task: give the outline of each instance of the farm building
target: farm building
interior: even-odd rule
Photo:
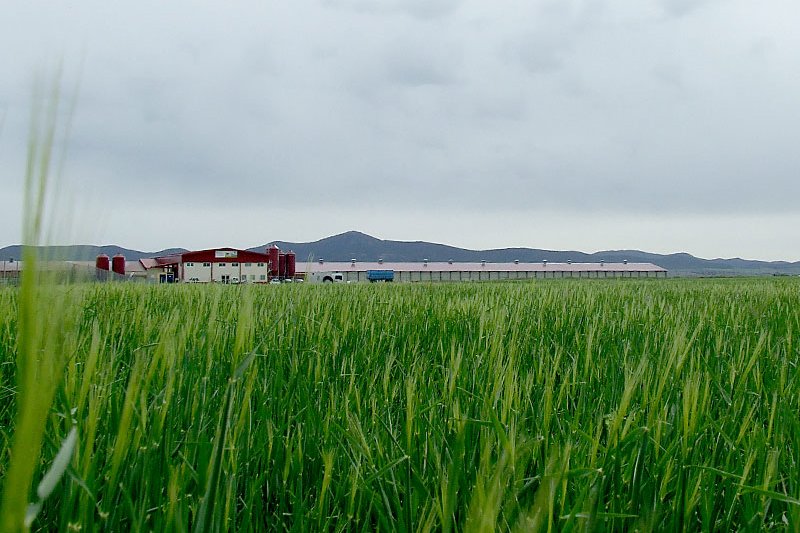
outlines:
[[[615,263],[549,263],[545,261],[535,263],[514,261],[509,263],[475,262],[382,262],[332,262],[318,261],[304,265],[298,264],[298,273],[315,280],[330,278],[336,282],[336,275],[341,275],[341,281],[369,281],[373,273],[388,272],[393,273],[393,281],[408,282],[433,281],[480,281],[518,279],[553,278],[597,278],[620,277],[667,277],[667,270],[650,263],[631,263],[627,262]]]
[[[19,274],[21,269],[19,261],[11,260],[2,260],[0,263],[0,284],[9,284],[16,283],[19,277]]]
[[[157,283],[171,283],[175,282],[236,284],[241,283],[266,283],[271,281],[302,280],[313,282],[347,282],[390,281],[403,282],[476,281],[555,278],[667,277],[667,270],[651,263],[609,262],[590,263],[506,262],[432,262],[425,260],[418,262],[352,261],[346,262],[331,262],[320,260],[297,263],[295,253],[282,251],[271,245],[264,253],[224,247],[159,257],[128,261],[121,255],[110,257],[100,254],[95,261],[59,261],[40,263],[40,268],[63,273],[70,279],[129,280]],[[16,284],[22,269],[22,261],[0,261],[0,284]]]
[[[387,281],[409,282],[440,281],[480,281],[518,279],[555,278],[659,277],[666,277],[667,270],[650,263],[584,263],[512,262],[508,263],[476,262],[430,262],[426,260],[419,262],[364,262],[353,260],[349,262],[328,262],[321,260],[298,263],[294,253],[281,251],[272,245],[264,253],[228,248],[220,248],[188,252],[169,256],[144,259],[134,262],[125,261],[122,256],[98,256],[95,266],[100,272],[109,270],[121,276],[146,279],[153,282],[169,283],[173,282],[264,283],[274,280],[305,280],[313,282],[338,282]]]
[[[99,273],[110,271],[118,275],[134,278],[143,278],[149,281],[163,283],[184,282],[207,283],[212,282],[228,284],[249,283],[265,283],[273,279],[292,279],[296,276],[295,267],[295,255],[291,252],[283,253],[274,245],[263,253],[231,248],[219,248],[187,252],[180,254],[151,258],[145,258],[138,261],[127,261],[120,255],[110,258],[105,255],[99,255],[94,265]]]

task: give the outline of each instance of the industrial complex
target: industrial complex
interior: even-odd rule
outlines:
[[[432,262],[425,260],[418,262],[385,262],[381,259],[371,262],[352,260],[348,262],[327,262],[323,259],[298,263],[294,252],[284,252],[272,244],[264,253],[230,248],[218,248],[127,262],[121,254],[110,258],[105,255],[98,256],[94,265],[98,273],[109,272],[129,278],[142,278],[154,282],[219,283],[228,284],[303,281],[324,283],[382,281],[413,282],[434,282],[477,281],[551,278],[667,277],[667,270],[650,263],[630,263],[626,261],[618,263],[549,263],[545,261],[533,263],[516,261],[507,263],[479,262]]]
[[[512,262],[464,262],[448,261],[390,262],[379,259],[369,262],[363,261],[327,262],[323,258],[298,262],[293,251],[283,252],[274,244],[259,252],[224,247],[130,261],[121,255],[109,256],[101,254],[93,261],[55,261],[40,263],[40,268],[63,273],[70,279],[129,280],[156,283],[192,283],[255,284],[291,282],[333,283],[342,282],[449,282],[561,278],[667,277],[667,270],[651,263],[611,262],[590,263]],[[0,261],[0,283],[14,283],[22,270],[22,261]]]

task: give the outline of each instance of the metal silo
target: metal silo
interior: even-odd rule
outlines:
[[[110,264],[110,259],[108,255],[104,254],[101,254],[97,256],[95,265],[96,267],[95,275],[97,280],[107,280],[109,276]]]
[[[286,255],[286,277],[292,279],[295,277],[296,271],[296,256],[293,251],[289,251]]]
[[[117,274],[123,276],[125,275],[125,258],[122,254],[118,254],[113,257],[111,261],[112,271]]]
[[[270,268],[270,277],[279,277],[279,263],[280,249],[275,245],[269,246],[268,252]]]
[[[108,271],[110,268],[110,259],[108,255],[104,254],[99,254],[96,259],[96,269],[101,270]]]

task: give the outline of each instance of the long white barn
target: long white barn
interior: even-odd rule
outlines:
[[[505,263],[483,262],[362,262],[358,261],[344,262],[332,262],[320,261],[304,263],[298,261],[296,269],[298,274],[341,273],[343,281],[367,281],[367,272],[376,270],[393,271],[395,281],[408,282],[431,281],[482,281],[512,279],[558,278],[603,278],[626,277],[667,277],[667,270],[651,263],[614,262],[584,263],[515,262]]]

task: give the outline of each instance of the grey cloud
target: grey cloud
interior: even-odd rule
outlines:
[[[150,213],[168,212],[175,204],[212,214],[226,207],[246,212],[255,225],[269,219],[277,236],[306,221],[271,220],[269,206],[303,213],[392,212],[481,213],[486,219],[512,212],[532,222],[540,212],[606,217],[609,212],[637,217],[681,217],[691,212],[733,217],[798,212],[800,154],[797,150],[800,84],[792,69],[800,45],[788,20],[799,13],[796,4],[781,0],[773,10],[711,1],[692,11],[687,3],[652,0],[643,3],[505,1],[382,2],[330,1],[323,5],[311,0],[297,3],[254,3],[238,8],[200,2],[188,26],[181,8],[165,9],[158,21],[151,20],[156,3],[124,11],[100,23],[91,10],[75,7],[85,29],[86,60],[64,173],[111,204],[123,198]],[[0,101],[8,110],[0,140],[3,184],[19,182],[16,169],[23,169],[32,59],[45,48],[74,50],[70,15],[55,8],[40,34],[17,30],[32,27],[36,15],[15,14],[14,25],[0,19]],[[371,219],[356,219],[351,226],[369,232]],[[20,213],[0,214],[1,227]],[[224,227],[216,240],[226,241]]]
[[[562,69],[566,60],[575,52],[575,48],[584,35],[603,26],[606,14],[605,2],[576,2],[546,1],[531,4],[531,8],[518,12],[519,28],[505,46],[506,52],[516,57],[525,68],[533,73],[551,74]]]
[[[498,91],[499,94],[486,94],[476,98],[474,106],[474,114],[476,118],[484,120],[521,121],[525,120],[528,116],[529,104],[523,93],[513,88],[509,91]]]
[[[391,45],[381,60],[389,81],[403,85],[415,86],[426,85],[448,85],[456,82],[458,64],[460,59],[458,53],[446,44],[431,41],[420,43],[408,40]]]
[[[462,0],[400,0],[397,4],[399,8],[404,10],[411,15],[418,18],[425,19],[436,18],[449,15],[457,10],[462,3]]]
[[[687,15],[701,8],[712,0],[660,0],[660,4],[667,13],[673,16],[682,17]]]
[[[531,36],[522,43],[518,44],[515,51],[520,61],[529,72],[538,73],[551,73],[560,69],[563,62],[564,44],[556,42],[543,38]]]
[[[338,0],[323,0],[322,3],[328,7],[348,9],[362,13],[389,15],[396,13],[402,13],[418,19],[425,20],[441,18],[453,14],[464,1],[462,0]]]
[[[653,74],[658,81],[666,85],[680,90],[685,88],[684,75],[683,69],[679,66],[675,64],[670,64],[662,62],[654,66],[652,70]]]

